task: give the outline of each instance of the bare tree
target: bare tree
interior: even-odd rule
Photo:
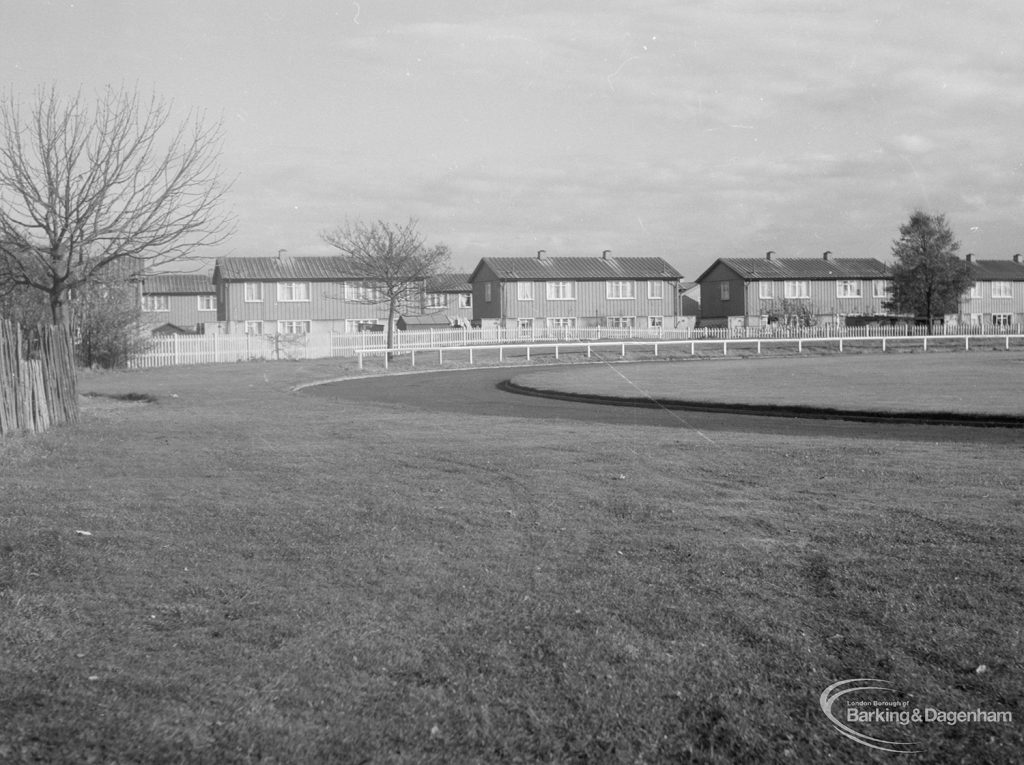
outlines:
[[[38,90],[26,116],[13,92],[0,100],[0,285],[24,285],[46,294],[54,323],[69,323],[68,303],[73,291],[96,281],[98,275],[115,264],[135,273],[187,257],[195,248],[219,244],[234,232],[233,218],[220,210],[228,185],[222,183],[219,165],[221,126],[206,127],[198,115],[190,115],[178,125],[172,124],[170,104],[156,96],[144,101],[136,90],[107,88],[91,105],[80,94],[65,99],[52,87]]]
[[[401,307],[421,303],[426,280],[448,270],[450,251],[444,243],[428,247],[423,236],[417,231],[418,221],[410,218],[406,224],[395,224],[382,221],[349,223],[321,233],[321,238],[345,256],[354,272],[363,275],[367,287],[365,301],[387,306],[387,349],[393,348],[393,332],[396,315]]]

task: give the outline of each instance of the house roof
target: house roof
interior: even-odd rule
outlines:
[[[155,273],[144,275],[142,289],[143,294],[213,294],[215,290],[210,274]]]
[[[857,278],[862,279],[884,278],[888,276],[888,267],[882,262],[873,258],[774,258],[723,258],[715,261],[696,281],[701,282],[720,264],[729,268],[741,278],[751,280],[818,279],[824,280]]]
[[[471,287],[468,282],[470,274],[463,272],[457,272],[459,273],[439,274],[427,280],[427,291],[433,293],[456,293],[471,292]]]
[[[468,279],[473,281],[484,264],[502,280],[512,281],[523,280],[558,280],[661,279],[679,279],[683,276],[662,258],[651,257],[604,258],[600,257],[490,257],[482,259]]]
[[[294,279],[327,281],[349,279],[360,279],[364,277],[352,269],[347,259],[340,256],[292,256],[286,257],[223,257],[217,259],[214,275],[215,280],[273,281]]]
[[[977,281],[997,280],[1002,281],[1024,281],[1024,264],[1010,260],[971,260],[970,264],[973,278]]]

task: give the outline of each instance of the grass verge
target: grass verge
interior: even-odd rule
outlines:
[[[823,688],[848,676],[888,678],[921,707],[1011,710],[1014,724],[929,725],[912,730],[923,751],[914,761],[1014,762],[1024,750],[1022,688],[1022,448],[722,434],[711,444],[690,431],[474,416],[462,419],[294,394],[292,385],[349,371],[331,362],[253,364],[83,376],[80,389],[92,394],[81,427],[0,443],[3,496],[0,518],[0,761],[289,762],[889,761],[835,733],[817,707]]]

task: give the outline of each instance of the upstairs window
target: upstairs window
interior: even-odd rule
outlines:
[[[722,301],[726,301],[730,300],[730,282],[720,282],[720,298]]]
[[[773,282],[767,281],[761,281],[759,284],[759,298],[769,300],[774,299],[774,286]]]
[[[215,295],[198,295],[198,311],[216,311],[216,299]]]
[[[784,297],[787,299],[805,299],[809,298],[809,282],[805,280],[797,280],[793,281],[784,281]]]
[[[982,285],[980,282],[976,282],[970,287],[969,294],[969,299],[978,299],[982,298]]]
[[[635,283],[631,281],[610,281],[606,283],[606,294],[608,299],[612,300],[627,299],[631,299],[635,298]]]
[[[664,282],[660,281],[647,281],[647,295],[649,300],[661,300],[664,296]]]
[[[839,280],[837,283],[837,297],[842,298],[857,298],[862,297],[862,283],[858,280]]]
[[[575,282],[569,281],[556,281],[554,282],[547,282],[547,300],[575,300]]]
[[[459,308],[472,308],[472,293],[459,293]]]
[[[165,312],[169,311],[169,300],[167,295],[143,295],[142,300],[142,310],[152,312]]]
[[[446,297],[443,293],[428,293],[426,297],[426,304],[428,308],[439,308],[446,307],[447,304]]]
[[[892,294],[892,283],[888,280],[873,280],[873,296],[876,298],[890,298]]]
[[[308,302],[310,299],[309,283],[299,282],[282,282],[277,284],[277,300],[280,302]]]
[[[1013,294],[1012,289],[1012,283],[1009,281],[992,281],[992,298],[1012,298]]]
[[[517,282],[517,299],[521,301],[530,301],[534,300],[534,286],[532,282]]]
[[[246,282],[244,285],[244,302],[263,302],[264,296],[263,283],[259,282]]]

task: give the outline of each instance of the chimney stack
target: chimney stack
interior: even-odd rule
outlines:
[[[1013,262],[1017,263],[1021,263],[1021,254],[1015,254],[1013,257]]]
[[[971,263],[969,262],[973,262],[974,257],[973,253],[967,253],[965,257],[966,262]]]
[[[277,258],[278,260],[282,260],[283,256],[287,253],[287,249],[279,249],[277,252]]]
[[[606,260],[611,252],[611,250],[604,250],[602,253],[602,258]]]
[[[768,251],[766,254],[766,260],[771,260],[773,255],[775,254],[774,251]]]
[[[538,250],[537,253],[537,259],[543,259],[543,257],[546,252],[545,250]]]
[[[831,255],[832,255],[831,251],[825,251],[822,256],[825,261],[830,260]]]

